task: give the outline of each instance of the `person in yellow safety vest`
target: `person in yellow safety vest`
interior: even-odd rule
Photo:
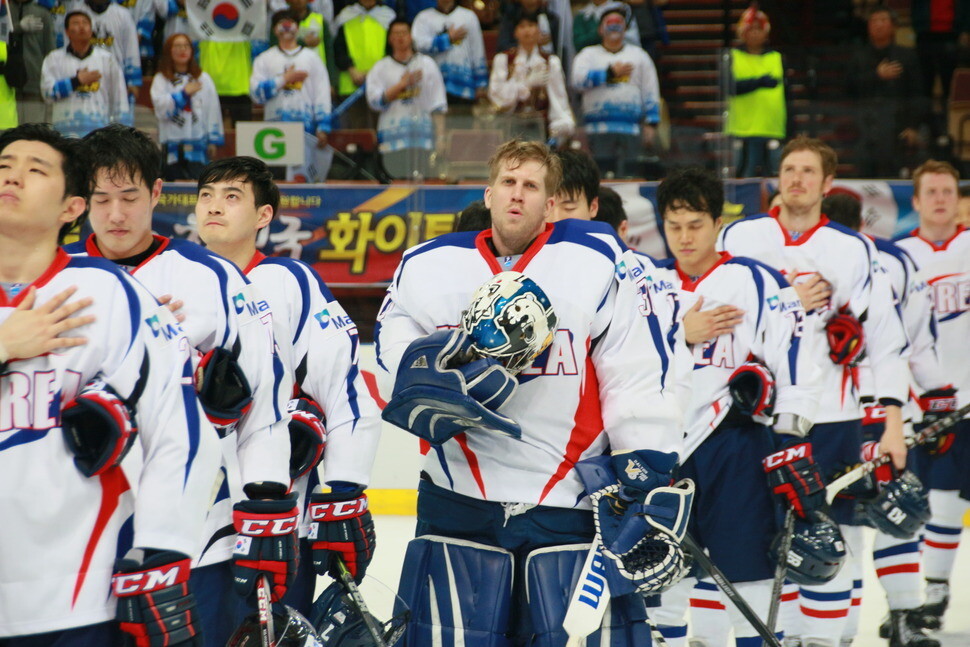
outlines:
[[[311,11],[308,4],[308,0],[287,0],[287,4],[294,16],[298,21],[298,43],[317,52],[325,66],[332,86],[336,85],[337,77],[337,69],[334,62],[333,47],[333,40],[329,26],[325,17],[320,13]]]
[[[351,94],[364,83],[366,75],[377,61],[385,56],[385,48],[389,26],[396,16],[394,10],[374,0],[359,0],[358,2],[345,8],[336,18],[337,33],[334,45],[335,64],[340,71],[337,89],[338,95],[344,97]]]
[[[786,94],[784,84],[784,64],[780,53],[766,47],[770,26],[767,15],[752,6],[743,12],[737,26],[737,33],[743,46],[731,50],[731,63],[728,81],[728,114],[725,133],[733,138],[734,164],[738,177],[773,176],[777,174],[782,148],[782,140],[786,137],[787,127]]]
[[[5,76],[0,75],[0,131],[18,126],[18,121],[15,92],[8,84]],[[0,40],[0,65],[5,75],[8,55],[6,42]]]

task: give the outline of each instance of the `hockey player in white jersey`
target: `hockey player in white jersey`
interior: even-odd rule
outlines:
[[[316,51],[297,44],[299,23],[288,9],[274,14],[271,23],[271,30],[278,40],[278,44],[257,56],[253,64],[253,72],[250,79],[250,96],[255,103],[265,105],[265,120],[301,122],[305,127],[305,163],[287,168],[287,179],[292,180],[301,175],[304,182],[325,179],[327,169],[317,168],[320,156],[317,151],[325,147],[331,127],[331,108],[330,85],[326,69]]]
[[[510,141],[495,152],[484,198],[492,217],[492,229],[444,235],[406,251],[377,318],[378,365],[394,380],[393,394],[382,416],[421,438],[426,458],[419,485],[417,537],[408,546],[399,593],[413,612],[406,640],[407,645],[462,644],[474,647],[497,644],[562,645],[566,640],[563,621],[569,597],[594,532],[612,552],[605,568],[626,574],[610,580],[612,600],[601,626],[587,641],[586,645],[650,645],[641,591],[663,587],[681,576],[678,546],[668,545],[633,568],[628,551],[617,546],[615,530],[645,536],[625,524],[638,515],[619,519],[599,501],[595,522],[579,469],[599,464],[603,479],[626,488],[616,512],[670,490],[667,486],[682,445],[679,411],[669,372],[669,348],[663,335],[657,334],[649,286],[638,263],[606,225],[572,220],[545,224],[561,174],[558,159],[543,143]],[[467,363],[459,357],[484,341],[489,329],[506,342],[503,364],[491,357]],[[677,518],[687,521],[679,494],[665,504]],[[656,532],[645,541],[660,548]]]
[[[455,0],[438,0],[436,6],[422,10],[415,16],[412,28],[415,48],[420,52],[432,57],[438,65],[444,80],[451,105],[462,103],[469,105],[486,94],[488,82],[488,69],[485,57],[484,41],[479,20],[471,10],[457,4]]]
[[[880,451],[891,455],[898,470],[905,466],[906,454],[903,438],[901,405],[909,398],[908,346],[887,280],[874,272],[876,252],[870,240],[827,220],[821,212],[822,197],[831,188],[837,161],[834,150],[818,141],[798,136],[783,149],[780,176],[781,206],[765,214],[739,220],[722,230],[720,248],[734,255],[752,257],[789,276],[807,312],[806,324],[821,340],[814,347],[814,362],[821,370],[821,394],[814,425],[808,437],[814,457],[826,478],[858,462],[862,446],[860,394],[858,388],[858,364],[864,351],[875,372],[875,396],[886,408],[886,431],[880,439]],[[852,500],[836,500],[831,512],[848,544],[847,565],[827,584],[801,586],[802,627],[788,630],[801,637],[804,644],[825,647],[837,647],[847,621],[856,574],[856,557],[861,554],[861,533],[854,520]]]
[[[957,223],[958,172],[947,163],[930,160],[914,171],[913,205],[919,215],[919,227],[896,240],[896,244],[911,256],[919,268],[917,277],[929,284],[938,324],[938,348],[944,376],[956,390],[956,406],[965,406],[970,400],[970,362],[966,362],[966,343],[970,336],[970,232]],[[970,421],[964,419],[937,444],[915,452],[919,465],[918,472],[930,491],[931,517],[925,528],[923,552],[923,570],[926,581],[926,601],[921,610],[920,625],[932,629],[940,628],[949,600],[949,581],[962,531],[962,520],[970,499]],[[932,422],[938,416],[927,399],[923,417],[924,423]]]
[[[679,292],[687,338],[694,354],[692,396],[688,407],[684,459],[679,476],[693,479],[697,485],[692,534],[760,617],[767,618],[775,567],[771,546],[779,530],[772,489],[798,514],[799,532],[809,532],[816,523],[835,527],[823,514],[822,479],[805,438],[814,416],[818,391],[812,359],[812,338],[806,334],[804,309],[796,293],[780,273],[759,262],[715,250],[724,195],[720,179],[698,168],[686,168],[669,174],[659,186],[656,200],[663,216],[665,237],[675,259],[659,262],[667,270],[664,278]],[[650,613],[671,645],[685,645],[685,614],[692,581],[684,581],[662,596],[661,608]],[[731,608],[737,646],[762,644],[756,630]],[[726,327],[704,313],[730,306]],[[735,309],[742,313],[739,321],[734,316]],[[810,492],[805,483],[816,484]],[[732,505],[742,499],[744,506]]]
[[[28,357],[42,348],[18,348],[2,362],[3,412],[0,428],[0,473],[6,494],[0,506],[5,521],[0,542],[0,644],[87,647],[122,644],[122,630],[140,647],[200,646],[198,609],[188,583],[190,555],[197,552],[208,499],[218,466],[217,440],[199,426],[201,411],[188,380],[192,370],[178,323],[140,284],[104,260],[71,257],[58,248],[59,239],[86,210],[87,176],[78,146],[44,125],[28,124],[0,135],[0,246],[5,260],[0,270],[0,329],[23,314],[22,304],[33,297],[46,301],[76,286],[77,303],[91,303],[98,316],[88,317],[77,331],[87,343],[54,345],[46,333],[48,352]]]
[[[69,252],[108,258],[123,267],[155,294],[183,301],[184,329],[190,345],[200,356],[196,378],[199,399],[222,439],[224,480],[215,492],[192,580],[200,593],[200,609],[207,645],[223,646],[246,609],[232,589],[253,601],[258,578],[268,576],[275,600],[283,596],[295,573],[299,511],[295,493],[290,493],[288,416],[285,409],[293,385],[274,350],[269,304],[256,298],[251,285],[235,266],[194,243],[152,235],[152,211],[161,191],[159,149],[144,133],[118,124],[92,133],[84,140],[86,160],[92,170],[91,226],[95,234],[68,247]]]
[[[53,105],[52,123],[62,134],[78,137],[112,122],[125,122],[129,120],[129,108],[122,70],[110,53],[91,44],[92,24],[90,14],[83,11],[71,11],[65,18],[68,43],[64,48],[52,51],[45,57],[41,72],[41,86],[45,99]]]
[[[336,573],[333,556],[339,554],[356,580],[362,580],[377,544],[364,490],[369,482],[381,429],[379,412],[358,368],[359,339],[355,325],[313,269],[298,260],[287,257],[267,257],[256,249],[256,237],[279,213],[279,193],[266,164],[252,157],[234,157],[210,163],[200,177],[196,221],[200,236],[208,248],[233,262],[242,269],[271,307],[277,347],[286,371],[294,376],[294,396],[288,409],[292,412],[290,475],[308,509],[301,531],[301,558],[297,579],[283,601],[309,616],[317,574]],[[316,465],[321,463],[328,492],[322,492]]]
[[[87,339],[82,336],[62,336],[76,328],[94,322],[94,316],[90,314],[73,316],[94,303],[90,297],[68,301],[78,290],[72,286],[55,295],[40,305],[36,305],[36,288],[26,288],[23,284],[15,283],[6,292],[9,299],[19,297],[19,304],[0,325],[0,363],[6,362],[12,357],[26,359],[85,344]]]

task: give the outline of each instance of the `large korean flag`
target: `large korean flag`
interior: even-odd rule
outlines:
[[[187,0],[185,3],[192,39],[216,41],[238,41],[261,40],[266,38],[266,19],[267,11],[266,0]]]

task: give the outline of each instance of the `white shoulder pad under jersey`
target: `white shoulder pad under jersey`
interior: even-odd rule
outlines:
[[[515,440],[486,432],[468,432],[428,452],[424,470],[435,484],[468,496],[495,501],[521,502],[565,507],[588,506],[573,468],[574,462],[612,450],[639,449],[681,452],[683,433],[666,340],[657,324],[646,277],[625,264],[623,244],[606,224],[567,220],[548,225],[512,268],[527,275],[545,291],[559,320],[552,345],[518,376],[519,389],[501,410],[522,425],[522,440]],[[393,378],[405,349],[412,341],[441,329],[456,327],[475,290],[503,269],[489,246],[491,231],[443,235],[405,252],[379,314],[376,336],[379,365]]]
[[[694,307],[699,298],[703,298],[702,312],[730,304],[744,311],[743,319],[731,333],[692,346],[693,364],[693,395],[688,411],[686,450],[689,454],[708,437],[724,419],[733,404],[727,384],[735,370],[751,358],[764,362],[775,378],[776,390],[775,413],[792,413],[814,421],[819,393],[818,374],[813,362],[813,336],[806,326],[805,313],[797,294],[780,273],[757,261],[722,253],[720,261],[703,276],[693,279],[682,272],[673,260],[662,263],[680,294],[683,314]]]
[[[831,222],[825,217],[811,230],[797,234],[789,233],[780,225],[776,208],[772,212],[738,220],[721,231],[718,248],[737,256],[745,256],[760,261],[799,283],[818,273],[833,286],[830,305],[807,313],[807,326],[819,340],[813,344],[814,362],[821,371],[821,393],[815,423],[826,423],[861,418],[858,368],[835,365],[830,358],[824,327],[830,318],[841,311],[862,321],[865,333],[870,342],[870,358],[885,375],[878,377],[875,387],[878,398],[904,401],[909,377],[905,359],[906,341],[896,313],[888,282],[874,282],[875,252],[870,242],[855,232]]]
[[[937,323],[938,353],[941,361],[944,380],[958,389],[958,405],[962,406],[970,402],[970,363],[966,358],[967,341],[970,337],[970,231],[961,227],[953,237],[946,241],[931,241],[921,238],[918,229],[896,240],[896,244],[910,255],[918,267],[917,280],[927,283],[933,303]]]
[[[0,551],[0,638],[37,634],[114,620],[115,600],[109,591],[114,560],[132,545],[177,551],[190,555],[198,553],[204,519],[219,461],[217,439],[200,428],[200,411],[192,384],[188,345],[173,316],[137,282],[106,260],[72,257],[60,250],[49,270],[34,282],[41,305],[70,286],[78,288],[71,300],[91,298],[94,304],[84,311],[97,319],[75,331],[87,340],[86,344],[24,360],[10,360],[0,376],[0,489],[0,517],[4,518]],[[75,466],[60,427],[60,409],[82,386],[98,376],[136,407],[137,441],[120,469],[110,469],[102,476],[87,478]],[[27,291],[10,301],[0,292],[0,321],[7,319]]]

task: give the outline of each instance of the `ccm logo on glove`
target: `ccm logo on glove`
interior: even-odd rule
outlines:
[[[118,573],[113,578],[113,591],[115,595],[120,597],[143,593],[149,593],[187,581],[189,573],[190,561],[184,560],[179,562],[148,570],[131,573]]]
[[[275,516],[269,516],[265,519],[261,519],[257,517],[251,516],[233,515],[237,517],[236,522],[237,532],[249,536],[281,536],[294,532],[297,528],[299,517],[295,515],[291,517],[280,518]]]
[[[763,459],[763,464],[766,469],[770,469],[801,458],[806,458],[809,454],[808,450],[809,444],[802,443],[770,455]]]
[[[348,501],[341,501],[322,503],[313,503],[309,506],[310,518],[314,521],[330,521],[359,515],[368,510],[368,499],[364,497]]]

